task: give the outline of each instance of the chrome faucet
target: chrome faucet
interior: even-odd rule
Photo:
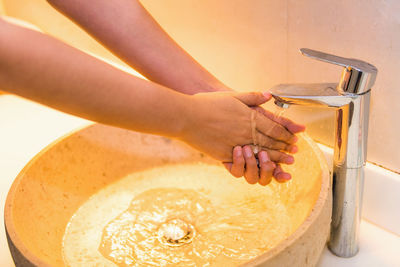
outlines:
[[[357,254],[359,249],[358,242],[358,235],[361,216],[363,184],[364,180],[364,168],[366,160],[370,95],[371,88],[374,84],[377,73],[376,67],[361,60],[345,58],[309,49],[299,49],[303,55],[329,63],[336,64],[344,67],[339,83],[301,84],[282,84],[274,87],[270,90],[275,100],[276,105],[287,108],[291,105],[322,106],[336,108],[335,125],[335,135],[332,191],[333,189],[333,205],[330,238],[328,242],[329,249],[336,255],[342,257],[351,257]]]

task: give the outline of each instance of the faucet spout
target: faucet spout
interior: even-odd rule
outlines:
[[[333,194],[333,201],[331,230],[328,248],[336,255],[342,257],[351,257],[358,253],[358,235],[361,216],[363,183],[364,183],[364,167],[366,160],[370,96],[370,92],[376,78],[377,70],[373,65],[360,60],[344,58],[308,49],[301,49],[302,54],[325,62],[336,64],[345,67],[339,83],[297,84],[283,84],[273,87],[270,91],[275,100],[275,104],[284,107],[296,105],[331,107],[336,109],[335,124],[335,135],[332,190]]]
[[[317,83],[315,84],[282,84],[275,86],[270,89],[270,92],[275,99],[275,104],[280,105],[286,104],[289,105],[293,104],[298,105],[311,106],[334,107],[340,107],[344,106],[348,104],[358,96],[354,94],[343,93],[338,90],[338,84],[332,83]]]

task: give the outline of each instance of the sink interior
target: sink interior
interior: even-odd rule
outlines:
[[[7,199],[6,208],[6,227],[14,260],[23,260],[38,266],[55,265],[87,266],[92,263],[114,266],[113,262],[128,267],[130,259],[128,253],[123,254],[124,249],[131,249],[131,257],[138,265],[155,261],[190,263],[240,265],[278,262],[282,260],[289,263],[299,250],[307,257],[307,262],[312,265],[317,261],[328,235],[331,203],[329,192],[330,181],[327,167],[322,154],[306,134],[302,135],[299,141],[299,151],[295,156],[296,164],[284,167],[292,173],[293,180],[285,184],[273,182],[265,188],[259,185],[248,185],[244,180],[231,177],[221,164],[180,142],[157,136],[146,135],[96,124],[64,137],[51,145],[39,154],[27,165],[14,182]],[[133,240],[130,246],[120,237],[129,225],[128,237]],[[119,251],[112,253],[112,245],[121,247]],[[124,265],[117,260],[126,260]]]

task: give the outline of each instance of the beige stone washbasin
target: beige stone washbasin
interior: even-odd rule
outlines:
[[[94,124],[71,134],[53,143],[36,156],[21,172],[14,182],[7,198],[5,210],[5,225],[10,248],[14,260],[17,266],[65,266],[62,249],[62,242],[65,229],[72,215],[95,193],[131,174],[139,173],[166,166],[181,166],[200,163],[223,168],[221,164],[180,142],[162,137],[137,133],[98,124]],[[265,192],[272,192],[284,202],[293,228],[289,236],[283,236],[281,241],[254,259],[240,263],[244,266],[315,266],[326,243],[329,231],[331,210],[330,176],[324,157],[316,145],[306,134],[302,134],[299,143],[299,151],[295,156],[296,164],[287,167],[294,177],[289,185],[274,182],[267,187],[246,184],[243,180],[230,177],[227,183],[233,183],[232,187],[221,185],[214,191],[223,195],[227,193],[234,196],[244,192],[250,196],[256,192],[261,196]],[[207,188],[207,184],[202,185],[202,181],[196,181],[196,186]],[[190,182],[181,186],[187,188],[196,188]]]

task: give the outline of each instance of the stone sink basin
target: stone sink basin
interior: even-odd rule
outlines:
[[[156,169],[170,166],[164,174],[173,177],[175,165],[183,168],[197,164],[204,166],[211,166],[222,173],[223,165],[180,142],[162,137],[137,133],[98,124],[95,124],[61,138],[40,152],[21,172],[15,180],[8,195],[5,210],[5,224],[10,250],[17,266],[68,266],[63,255],[63,239],[66,228],[74,213],[96,193],[130,175],[139,175]],[[266,187],[246,184],[244,180],[230,177],[226,171],[226,176],[214,179],[213,185],[209,185],[209,179],[186,180],[179,184],[165,180],[159,184],[148,183],[146,189],[172,186],[184,189],[207,189],[217,198],[230,197],[233,203],[244,195],[250,199],[254,194],[260,201],[277,198],[284,206],[289,218],[285,222],[291,230],[281,237],[273,246],[262,253],[237,265],[250,266],[316,266],[328,237],[331,215],[331,200],[329,171],[323,155],[317,146],[305,133],[299,137],[299,151],[295,156],[296,164],[285,167],[292,173],[293,179],[289,184],[280,184],[273,182]],[[278,218],[265,224],[265,229],[281,222]],[[143,189],[139,185],[133,188],[138,195]],[[220,263],[213,266],[227,266]],[[201,175],[197,169],[195,175]],[[194,236],[193,243],[197,242]]]

